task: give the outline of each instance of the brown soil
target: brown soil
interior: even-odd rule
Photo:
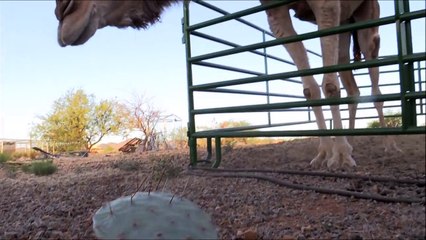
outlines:
[[[0,167],[0,239],[20,238],[31,239],[47,238],[68,239],[85,239],[94,238],[91,218],[94,212],[106,202],[122,196],[132,194],[144,177],[152,174],[156,177],[166,168],[167,183],[163,180],[160,187],[194,201],[212,216],[213,221],[218,227],[222,239],[246,238],[273,239],[425,239],[425,189],[423,184],[405,184],[348,179],[271,173],[249,173],[265,176],[295,184],[357,192],[394,198],[420,199],[421,203],[388,203],[372,200],[293,189],[255,178],[212,177],[213,172],[202,172],[200,177],[189,174],[187,150],[181,151],[152,153],[140,155],[92,156],[88,158],[63,158],[54,160],[59,170],[51,176],[39,177],[18,171],[13,173],[4,165]],[[404,152],[384,153],[382,146],[382,137],[372,136],[353,137],[352,141],[354,148],[353,156],[359,166],[349,173],[356,174],[420,180],[425,181],[425,135],[396,136],[397,144]],[[262,169],[318,171],[309,167],[309,162],[315,155],[318,138],[295,140],[276,144],[257,146],[243,146],[224,150],[221,169]],[[176,169],[184,170],[175,178]]]

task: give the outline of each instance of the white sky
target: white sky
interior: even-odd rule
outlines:
[[[182,4],[170,8],[163,16],[161,23],[151,27],[146,31],[127,29],[105,28],[98,31],[84,46],[60,48],[56,39],[58,23],[54,14],[55,1],[0,1],[0,138],[28,139],[31,126],[37,121],[37,117],[48,113],[54,101],[64,95],[68,90],[80,88],[89,94],[94,94],[98,100],[115,98],[119,100],[128,100],[135,92],[152,98],[155,105],[167,114],[174,114],[182,118],[182,126],[186,126],[187,119],[187,100],[185,54],[181,30]],[[259,33],[252,33],[239,25],[230,23],[205,30],[217,37],[223,37],[243,45],[259,42],[263,39]],[[207,96],[195,104],[199,107],[214,107],[229,104],[259,103],[256,98],[223,98],[213,95]],[[396,54],[395,25],[389,25],[380,29],[382,42],[380,55]],[[257,71],[263,71],[263,59],[252,59],[243,55],[217,62],[227,63]],[[415,52],[425,52],[425,19],[413,22]],[[230,12],[258,5],[258,1],[216,1],[216,5]],[[195,22],[220,16],[191,3],[191,21]],[[215,73],[195,70],[196,76],[201,76],[200,82],[213,82],[220,78],[227,79],[236,78],[236,75]],[[193,55],[224,48],[194,38]],[[256,24],[267,29],[266,17],[263,12],[246,18]],[[393,1],[380,1],[382,16],[393,15]],[[316,27],[312,24],[295,22],[299,32],[313,31]],[[276,55],[288,59],[287,54],[282,47],[274,47],[267,51]],[[425,9],[424,0],[416,1],[410,0],[412,10]],[[307,48],[319,52],[319,40],[306,42]],[[228,119],[230,116],[203,119],[199,118],[206,124]],[[283,86],[287,93],[301,95],[302,87],[291,88]],[[271,63],[270,72],[283,72],[282,66]],[[320,59],[311,56],[311,66],[320,67]],[[241,118],[253,123],[257,121],[256,117],[249,119]],[[255,89],[259,87],[255,85],[246,89]],[[237,115],[231,119],[239,120]],[[282,85],[275,89],[282,89]]]

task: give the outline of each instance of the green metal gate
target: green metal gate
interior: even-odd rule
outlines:
[[[425,52],[413,52],[411,22],[417,20],[425,21],[426,9],[410,11],[409,0],[394,0],[395,15],[373,20],[350,24],[333,28],[305,33],[285,38],[268,40],[273,34],[243,18],[271,8],[290,3],[295,0],[272,1],[268,4],[256,6],[230,13],[214,5],[215,1],[209,2],[196,0],[184,5],[183,33],[186,50],[189,118],[188,132],[191,166],[199,162],[197,154],[197,139],[207,139],[208,159],[212,154],[212,139],[214,139],[216,160],[212,163],[214,168],[219,166],[222,154],[221,138],[240,137],[276,137],[362,135],[411,134],[424,134],[426,130],[425,126],[419,124],[417,120],[425,117],[425,66],[426,56]],[[268,49],[287,43],[318,38],[322,36],[376,26],[395,25],[397,44],[397,55],[381,56],[378,60],[365,61],[327,67],[317,67],[302,71],[293,70],[283,72],[269,73],[269,67],[272,61],[283,65],[283,70],[292,65],[291,60],[268,53]],[[278,82],[286,86],[302,84],[296,78],[307,75],[314,75],[345,70],[357,70],[357,75],[367,75],[361,70],[377,66],[382,68],[380,79],[386,74],[392,73],[398,76],[397,82],[381,84],[381,88],[398,85],[398,92],[386,93],[379,96],[344,97],[340,99],[305,100],[302,94],[302,90],[286,92],[285,88],[278,93],[271,90],[271,85]],[[311,116],[311,106],[324,106],[322,111],[329,111],[326,106],[340,104],[381,102],[385,102],[385,108],[396,107],[401,111],[402,127],[394,128],[362,128],[348,129],[312,130],[307,129],[302,125],[316,122]],[[195,118],[206,115],[224,115],[234,113],[263,114],[266,123],[234,128],[198,130]],[[204,29],[212,28],[233,21],[259,32],[263,36],[262,41],[243,45],[203,32]],[[202,107],[197,107],[197,102],[203,94],[215,94],[226,96],[233,101],[242,96],[249,96],[264,99],[263,103]],[[230,66],[223,58],[236,56],[240,54],[257,56],[263,60],[263,71],[255,71],[249,68]],[[199,5],[216,13],[220,16],[190,25],[190,11],[191,5]],[[195,38],[223,46],[221,50],[194,55]],[[273,115],[278,113],[305,114],[305,120],[276,122],[271,120]],[[233,74],[241,74],[241,76],[223,80],[198,81],[198,72],[207,71],[204,75],[213,78],[225,72]],[[248,90],[244,86],[254,84],[257,90]],[[356,119],[371,119],[375,116],[361,116]],[[319,57],[318,53],[308,51],[314,56]],[[259,90],[259,84],[263,84],[263,90]],[[368,84],[359,88],[369,88]],[[296,130],[294,126],[302,126]],[[282,47],[282,53],[287,51]],[[363,109],[373,109],[369,106]],[[342,113],[348,109],[341,109]]]

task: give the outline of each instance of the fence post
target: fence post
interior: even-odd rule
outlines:
[[[263,50],[264,56],[264,71],[265,75],[267,75],[269,74],[268,67],[268,63],[267,50],[264,46]],[[267,100],[267,104],[270,104],[270,94],[269,81],[265,81],[266,86]],[[271,125],[271,111],[269,111],[267,112],[268,116],[268,125]],[[266,34],[265,29],[263,32],[262,30],[262,34],[263,44],[266,40]]]
[[[184,11],[184,16],[182,20],[183,42],[185,44],[186,62],[188,94],[188,126],[187,124],[188,130],[188,142],[190,150],[190,161],[191,165],[195,165],[197,162],[197,143],[196,138],[193,137],[193,132],[194,134],[196,128],[195,125],[195,114],[192,112],[194,108],[194,101],[193,90],[190,88],[193,84],[192,68],[192,64],[188,61],[191,57],[190,33],[188,29],[190,23],[189,12],[189,2],[185,0],[183,9]]]
[[[409,2],[404,0],[395,0],[395,16],[397,20],[396,23],[397,36],[398,48],[398,54],[400,74],[401,103],[402,123],[402,128],[405,129],[416,126],[416,111],[415,100],[407,98],[406,94],[415,91],[414,74],[413,62],[404,62],[404,56],[406,56],[413,53],[412,45],[411,22],[410,20],[402,20],[401,15],[410,11],[409,8]]]

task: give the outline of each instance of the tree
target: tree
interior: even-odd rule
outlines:
[[[153,105],[151,100],[143,95],[134,94],[133,98],[126,104],[128,113],[128,128],[138,130],[142,132],[142,142],[140,147],[142,147],[142,151],[146,151],[154,149],[158,143],[157,140],[158,134],[156,130],[156,127],[159,121],[163,120],[162,112]]]
[[[187,127],[181,127],[176,129],[175,129],[169,134],[172,142],[175,146],[176,148],[180,149],[187,148],[188,146],[188,133]]]
[[[401,113],[397,112],[398,113],[389,112],[385,114],[384,121],[385,121],[386,127],[393,128],[401,127],[402,125],[402,120]],[[368,124],[367,125],[367,128],[380,128],[380,122],[377,120],[366,123]]]
[[[54,102],[52,112],[41,118],[41,123],[37,124],[33,129],[33,135],[47,142],[56,143],[58,151],[68,151],[85,149],[90,151],[92,147],[103,139],[103,137],[109,134],[117,134],[124,130],[125,125],[120,113],[124,107],[117,102],[112,100],[103,100],[98,103],[95,100],[94,95],[87,95],[82,89],[69,91],[65,95]]]
[[[219,123],[219,128],[225,129],[226,128],[234,128],[250,126],[250,123],[246,121],[235,121],[229,120],[227,121],[226,121]],[[232,148],[237,144],[239,143],[242,144],[246,144],[247,142],[247,138],[224,138],[222,142],[224,145],[229,147]]]
[[[241,127],[250,126],[250,123],[246,121],[237,121],[230,120],[226,121],[219,123],[219,128],[232,128]]]
[[[112,133],[121,133],[125,129],[125,125],[126,120],[122,114],[124,106],[115,101],[109,100],[101,100],[98,104],[93,106],[93,111],[90,112],[91,116],[88,123],[86,127],[85,137],[86,149],[90,150],[94,145],[100,142],[103,138],[105,136]]]

